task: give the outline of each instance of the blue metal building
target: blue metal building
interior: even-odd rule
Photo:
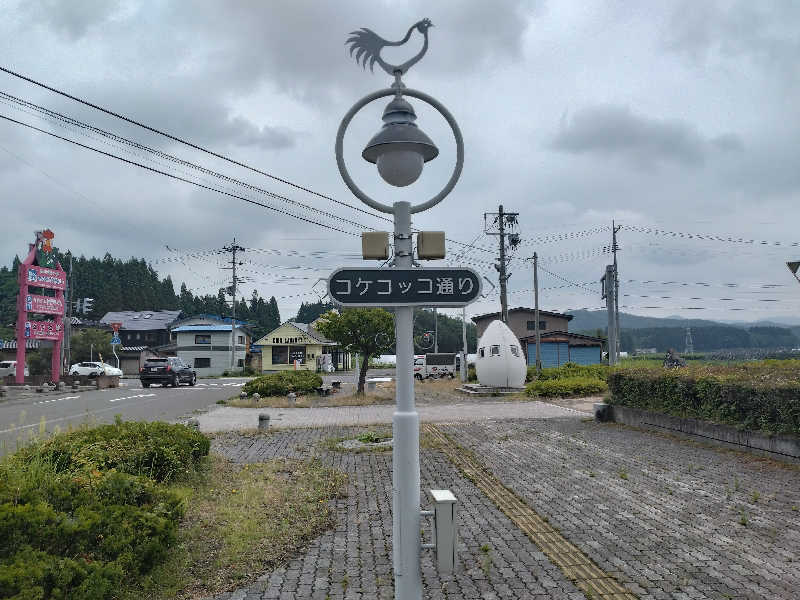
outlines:
[[[602,362],[602,349],[603,339],[595,337],[560,331],[550,331],[540,334],[541,342],[541,359],[543,367],[554,367],[559,366],[567,362],[571,362],[583,365],[598,364]],[[526,351],[528,365],[535,365],[536,343],[535,336],[525,336],[521,341]]]

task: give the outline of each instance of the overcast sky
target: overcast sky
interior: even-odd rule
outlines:
[[[497,238],[482,236],[484,211],[519,211],[522,259],[538,250],[544,269],[585,287],[570,286],[543,270],[540,277],[542,308],[553,310],[601,306],[597,283],[607,261],[611,219],[626,227],[619,233],[622,310],[643,315],[752,320],[796,316],[800,289],[783,263],[800,258],[797,228],[800,197],[800,3],[786,1],[758,2],[405,2],[139,2],[30,0],[3,3],[1,65],[355,207],[364,208],[340,181],[332,146],[341,117],[358,98],[391,83],[381,69],[363,71],[345,49],[348,32],[367,26],[388,40],[402,39],[409,26],[427,16],[432,20],[429,53],[406,75],[405,84],[435,96],[451,110],[463,131],[466,149],[465,173],[455,190],[441,205],[414,217],[415,228],[445,229],[449,238],[496,251]],[[81,255],[146,256],[160,272],[200,293],[215,293],[226,276],[214,257],[186,255],[223,246],[232,239],[253,250],[245,253],[243,292],[278,296],[282,317],[293,316],[301,300],[315,300],[312,285],[336,266],[361,264],[359,239],[134,167],[4,121],[0,123],[1,248],[4,265],[23,252],[35,229],[52,227],[57,245]],[[228,182],[223,185],[235,193],[350,232],[391,227],[382,220],[216,159],[1,73],[0,90],[350,221],[341,221]],[[447,126],[435,112],[414,100],[420,126],[442,150],[414,187],[390,191],[359,153],[380,124],[381,100],[355,119],[345,146],[352,173],[367,192],[385,202],[427,199],[438,191],[453,169],[454,145]],[[4,99],[0,113],[156,168],[163,160],[51,122]],[[531,305],[532,270],[519,259],[511,267],[509,306]],[[472,249],[458,262],[472,265],[497,281],[490,252]],[[655,230],[769,241],[770,245],[727,242],[655,234]],[[423,38],[416,31],[408,44],[383,56],[400,63],[418,52]],[[169,171],[220,187],[219,179],[170,164]],[[469,307],[471,314],[500,308],[496,294]],[[449,257],[457,258],[464,249],[450,244]]]

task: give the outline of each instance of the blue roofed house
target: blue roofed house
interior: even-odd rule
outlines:
[[[186,363],[194,368],[199,376],[219,375],[231,368],[231,319],[212,315],[199,315],[177,321],[173,326],[171,331],[176,344],[176,355]],[[249,351],[252,333],[243,322],[237,320],[235,324],[235,368],[243,369]]]

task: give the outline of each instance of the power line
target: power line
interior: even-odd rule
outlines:
[[[163,159],[201,172],[232,184],[241,186],[247,189],[303,208],[363,229],[370,229],[367,226],[321,209],[317,208],[223,174],[137,142],[73,118],[69,116],[0,91],[0,97],[20,106],[24,106],[57,121],[92,132],[103,137],[153,155]]]
[[[289,216],[318,226],[349,235],[358,235],[358,234],[300,216],[246,197],[222,190],[146,165],[81,143],[12,118],[8,116],[0,114],[0,118],[55,138],[118,160],[122,162],[190,184],[200,188],[215,192]]]
[[[0,66],[0,71],[52,92],[139,127],[185,145],[196,150],[259,174],[279,182],[357,211],[387,221],[392,220],[383,216],[314,191],[308,188],[271,174],[237,160],[218,153],[184,139],[138,121],[131,118],[98,105],[26,76],[4,67]]]
[[[545,268],[540,266],[539,268],[546,273],[570,285],[581,289],[593,295],[597,295],[597,290],[593,290],[580,283],[574,282],[567,279]]]
[[[702,234],[664,230],[660,229],[641,226],[625,225],[619,226],[624,229],[637,232],[663,236],[687,239],[697,239],[739,244],[773,246],[796,247],[800,246],[800,242],[787,242],[760,240],[739,238],[732,236],[723,236],[715,234],[706,233]]]

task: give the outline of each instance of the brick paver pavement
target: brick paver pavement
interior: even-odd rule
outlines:
[[[326,438],[358,434],[362,429],[328,427],[323,429],[296,429],[279,431],[266,435],[221,434],[213,441],[213,449],[237,462],[256,462],[278,457],[307,458],[314,455],[349,475],[348,496],[335,501],[336,526],[309,545],[302,555],[289,560],[286,565],[263,575],[254,585],[220,596],[217,600],[393,599],[393,583],[391,545],[392,521],[391,509],[392,487],[391,452],[352,453],[323,451],[317,443]],[[431,551],[423,550],[422,571],[426,599],[469,599],[584,600],[584,595],[576,589],[530,540],[438,451],[423,450],[421,465],[422,490],[450,488],[460,500],[459,557],[462,565],[453,576],[440,576],[433,564]],[[429,522],[425,527],[428,540],[431,536]],[[430,503],[423,497],[423,506]]]
[[[731,598],[800,599],[800,472],[796,465],[782,464],[744,453],[726,451],[616,425],[603,425],[576,419],[558,419],[439,425],[440,429],[465,448],[473,451],[499,480],[517,494],[607,572],[615,572],[641,599]]]
[[[582,413],[537,402],[483,402],[420,406],[422,420],[439,422],[438,428],[482,462],[496,477],[598,565],[642,599],[762,599],[795,600],[800,597],[800,469],[791,465],[626,427],[594,423]],[[325,438],[356,434],[366,429],[338,424],[390,423],[393,406],[301,409],[219,409],[201,417],[201,428],[254,428],[258,413],[269,412],[276,427],[300,427],[259,434],[221,433],[214,438],[213,449],[238,462],[253,462],[280,456],[304,458],[314,455],[350,475],[349,496],[335,502],[337,527],[314,541],[304,552],[250,586],[219,599],[391,598],[391,453],[341,453],[324,451],[317,442]],[[585,598],[529,539],[438,450],[423,448],[421,457],[423,488],[450,488],[461,501],[460,557],[461,568],[456,575],[439,578],[428,551],[422,551],[426,598]],[[486,543],[492,548],[487,556],[480,548]]]

